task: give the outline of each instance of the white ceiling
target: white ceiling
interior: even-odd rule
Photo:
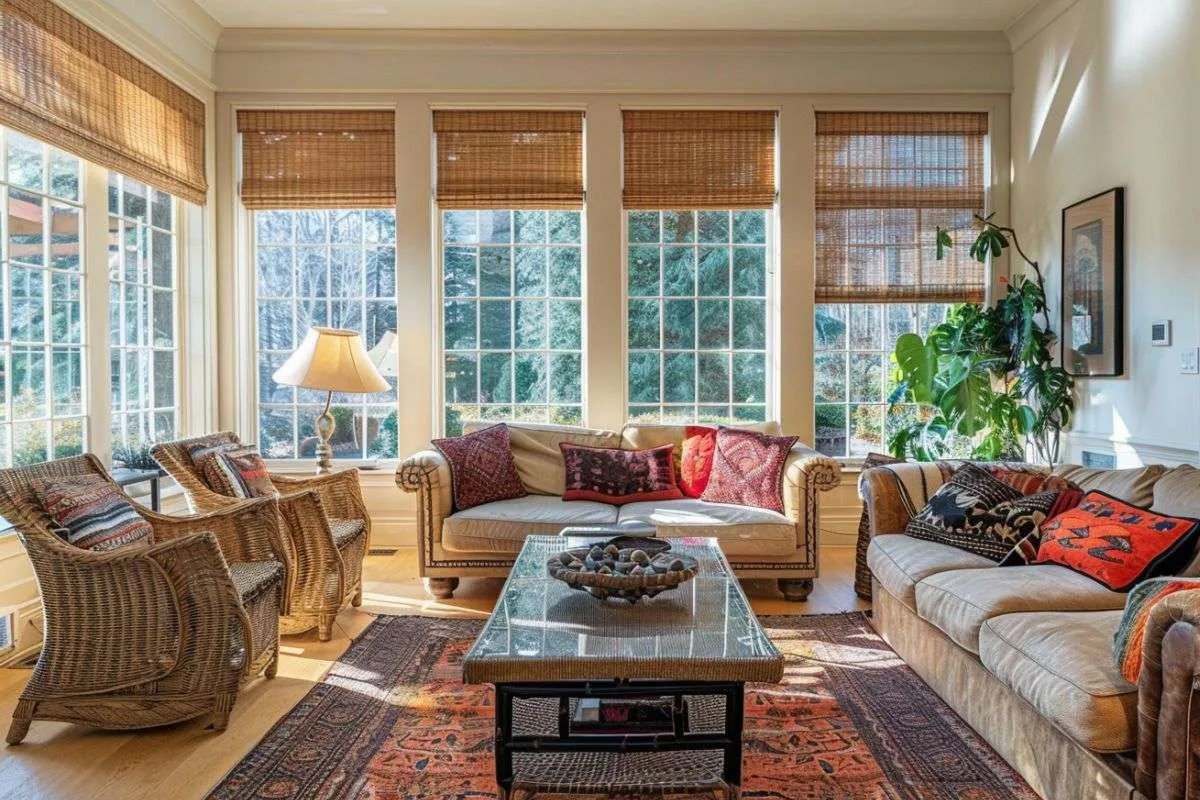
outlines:
[[[788,30],[1003,31],[1037,0],[307,0],[194,0],[224,27],[298,28],[672,30]]]

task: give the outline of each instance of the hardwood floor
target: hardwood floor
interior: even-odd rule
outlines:
[[[358,633],[372,621],[373,613],[487,617],[503,582],[499,579],[464,579],[452,602],[428,599],[418,578],[415,550],[406,549],[395,554],[368,556],[363,608],[348,609],[338,616],[333,641],[318,643],[315,632],[283,639],[283,655],[276,680],[251,682],[241,694],[225,734],[205,732],[199,721],[133,733],[104,732],[73,725],[35,721],[23,745],[0,748],[0,798],[7,800],[141,800],[145,798],[184,800],[203,797],[322,676]],[[821,548],[821,573],[808,602],[801,604],[784,601],[772,581],[747,581],[744,586],[757,614],[831,613],[867,607],[853,594],[853,548]],[[0,669],[0,728],[6,730],[28,671],[21,669]]]

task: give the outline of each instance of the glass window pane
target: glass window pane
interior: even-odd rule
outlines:
[[[259,445],[267,458],[313,458],[317,440],[312,426],[325,398],[324,391],[279,386],[270,378],[312,326],[336,326],[359,332],[368,351],[377,346],[387,333],[396,331],[395,212],[383,209],[310,209],[299,211],[254,211],[257,259],[256,281],[258,348]],[[378,367],[390,384],[386,391],[370,394],[336,394],[333,408],[335,420],[334,457],[344,459],[396,457],[396,364],[383,362]],[[449,292],[443,307],[444,331],[453,345],[474,348],[478,340],[478,305],[473,301],[448,297],[473,297],[476,278],[475,254],[468,252],[462,260],[454,260],[454,248],[447,248],[446,259],[462,267],[463,292]],[[464,373],[455,385],[475,399],[474,361],[470,375]],[[478,216],[473,212],[463,216],[464,236],[478,237]],[[156,403],[163,388],[155,383]]]
[[[648,371],[648,365],[661,366],[664,397],[652,418],[676,421],[708,420],[722,423],[765,416],[768,393],[767,357],[768,329],[766,212],[715,211],[671,211],[627,213],[628,347],[632,350],[654,350],[655,354],[630,353],[629,366],[629,409],[649,418],[651,403],[659,402],[657,387],[641,387],[638,382],[655,378],[660,373]],[[745,410],[735,410],[731,401],[735,394]]]

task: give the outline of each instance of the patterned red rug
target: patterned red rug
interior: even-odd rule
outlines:
[[[783,685],[752,684],[747,695],[743,797],[787,800],[1038,800],[1036,795],[1011,768],[917,677],[874,632],[864,614],[764,617],[761,623],[788,660]],[[372,623],[328,674],[209,795],[216,800],[341,800],[476,800],[498,797],[493,779],[491,686],[461,684],[459,663],[482,624],[478,621],[386,616]]]

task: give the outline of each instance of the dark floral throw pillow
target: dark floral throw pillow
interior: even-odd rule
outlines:
[[[672,444],[644,450],[627,450],[590,447],[560,443],[565,469],[565,488],[563,499],[568,501],[583,500],[619,505],[639,502],[683,499],[683,493],[677,485]]]
[[[1010,511],[1004,508],[992,511],[1003,504],[1012,503],[1023,497],[1019,490],[999,480],[988,471],[972,464],[966,464],[955,471],[951,478],[930,497],[926,505],[907,525],[905,533],[915,538],[942,543],[982,555],[998,562],[1006,556],[1013,545],[1004,546],[994,539],[994,535],[985,533],[985,528],[996,527],[996,514],[1004,518]]]
[[[436,439],[432,443],[446,459],[450,468],[455,510],[462,510],[487,503],[527,496],[527,492],[519,476],[516,464],[511,452],[509,433],[506,424],[500,423],[459,437]]]

